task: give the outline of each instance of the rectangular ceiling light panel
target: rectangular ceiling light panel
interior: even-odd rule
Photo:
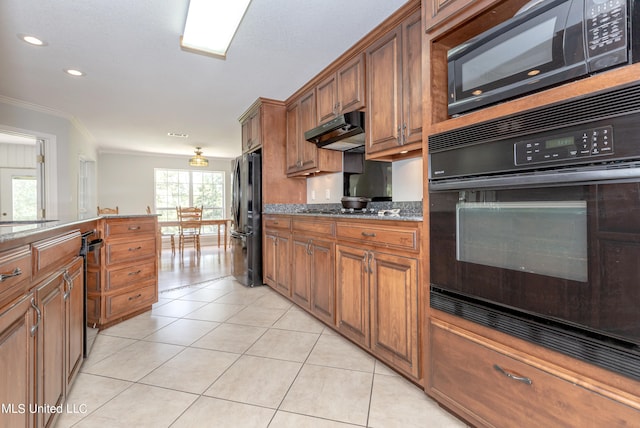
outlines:
[[[190,0],[184,32],[180,44],[183,49],[225,58],[227,50],[251,0]]]

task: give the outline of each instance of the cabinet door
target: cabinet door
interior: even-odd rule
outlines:
[[[66,306],[66,324],[65,328],[66,338],[66,355],[65,359],[66,379],[66,385],[69,386],[77,374],[81,365],[83,358],[84,320],[84,302],[83,279],[83,269],[82,258],[78,257],[75,262],[68,266],[67,273],[64,277],[66,284],[65,298]]]
[[[52,407],[62,404],[64,400],[66,384],[64,354],[65,336],[65,285],[62,274],[58,274],[39,287],[36,292],[36,304],[41,314],[40,322],[37,333],[38,354],[37,373],[38,397],[37,401],[38,405],[44,405]],[[56,413],[41,412],[37,414],[37,427],[50,426]]]
[[[336,74],[333,74],[317,85],[316,89],[317,105],[317,122],[322,123],[326,122],[336,117],[339,111],[339,107],[337,98],[338,90]]]
[[[264,239],[263,258],[263,282],[271,287],[275,289],[277,281],[277,242],[278,236],[276,232],[265,231]]]
[[[248,149],[252,150],[257,148],[262,144],[261,137],[261,111],[259,107],[249,118],[250,136],[248,143]]]
[[[361,109],[365,108],[365,75],[364,71],[365,67],[364,55],[358,55],[338,70],[336,75],[337,85],[337,107],[338,113],[342,113]]]
[[[309,256],[310,248],[310,239],[303,237],[297,237],[292,240],[292,279],[291,283],[292,291],[292,299],[301,306],[310,309],[310,260]]]
[[[308,142],[304,139],[304,133],[317,125],[315,91],[311,91],[300,98],[300,132],[298,142],[299,140],[300,169],[307,169],[316,167],[318,164],[318,149],[315,144]]]
[[[4,408],[0,420],[0,424],[4,427],[33,427],[35,415],[29,412],[29,404],[35,402],[35,375],[34,368],[35,346],[35,336],[31,334],[31,329],[35,323],[34,310],[31,305],[36,303],[31,293],[0,313],[0,362],[2,362],[2,380],[0,384],[0,404],[10,407]]]
[[[367,119],[366,123],[368,128],[367,137],[367,154],[399,146],[401,120],[402,72],[401,56],[402,52],[401,39],[401,27],[397,27],[374,44],[367,52]]]
[[[422,141],[422,49],[421,15],[419,11],[415,13],[403,23],[402,44],[403,55],[402,56],[402,68],[403,76],[402,83],[403,93],[402,98],[403,102],[402,125],[401,136],[403,145],[405,144],[418,143]]]
[[[369,286],[368,251],[348,246],[338,245],[336,249],[336,325],[339,331],[347,337],[365,347],[369,347]]]
[[[371,295],[371,349],[376,355],[415,378],[419,378],[418,359],[418,294],[417,290],[418,282],[418,263],[416,259],[374,252],[370,263],[371,277],[370,289]]]
[[[277,290],[287,296],[291,296],[290,267],[291,237],[289,233],[285,234],[279,233],[277,237],[276,248],[276,290]]]
[[[300,135],[299,116],[300,107],[299,102],[296,102],[287,107],[286,116],[286,161],[287,173],[292,173],[297,171],[301,166],[299,162],[300,157],[298,140]]]
[[[313,240],[310,247],[311,280],[311,311],[326,323],[333,325],[335,322],[335,297],[334,274],[334,243],[328,242]]]

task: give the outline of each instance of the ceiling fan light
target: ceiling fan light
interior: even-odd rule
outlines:
[[[180,44],[183,49],[219,57],[224,59],[229,46],[248,7],[250,0],[190,0],[183,37],[181,37]]]
[[[195,154],[196,154],[194,157],[190,158],[189,163],[190,166],[199,167],[204,167],[208,166],[208,159],[202,156],[202,154],[201,147],[196,147]]]

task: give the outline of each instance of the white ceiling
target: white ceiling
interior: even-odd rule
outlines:
[[[179,46],[189,0],[0,0],[0,96],[52,109],[70,117],[88,132],[101,151],[137,151],[149,153],[191,155],[195,146],[202,146],[206,157],[233,157],[240,154],[240,127],[237,119],[259,96],[284,100],[400,7],[407,0],[252,0],[238,31],[224,60],[182,51]],[[46,40],[46,47],[34,47],[20,40],[17,34],[30,34]],[[63,73],[64,68],[76,68],[86,72],[86,77],[74,78]],[[187,133],[190,138],[180,139],[167,136],[168,132]]]

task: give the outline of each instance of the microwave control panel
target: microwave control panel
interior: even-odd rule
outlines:
[[[613,126],[604,126],[546,138],[521,141],[514,144],[514,157],[515,165],[524,165],[541,164],[580,158],[605,156],[614,154],[613,131]]]
[[[604,68],[627,61],[627,0],[586,0],[585,5],[585,20],[586,24],[584,28],[590,67],[592,71]]]

